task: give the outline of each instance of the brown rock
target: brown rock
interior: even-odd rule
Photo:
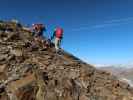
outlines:
[[[3,73],[5,71],[6,65],[4,64],[2,65],[0,65],[0,73]]]
[[[10,51],[11,53],[12,54],[18,57],[22,56],[23,54],[22,50],[20,49],[14,49]]]
[[[87,96],[83,95],[82,94],[79,98],[79,100],[89,100],[89,98]]]
[[[9,90],[13,92],[17,90],[30,84],[35,81],[35,77],[34,74],[32,74],[30,75],[25,77],[19,80],[14,81],[10,83],[9,82],[8,89]]]

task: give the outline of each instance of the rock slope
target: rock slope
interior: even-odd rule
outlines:
[[[26,28],[19,24],[14,22],[0,22],[0,100],[133,100],[133,89],[126,83],[119,81],[116,77],[111,74],[107,72],[96,69],[92,66],[83,62],[72,55],[64,51],[61,55],[56,54],[53,46],[45,50],[43,47],[46,44],[41,42],[41,40],[37,40],[32,37],[30,32]]]

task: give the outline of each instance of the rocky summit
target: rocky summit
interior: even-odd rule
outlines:
[[[95,68],[91,65],[85,63],[79,59],[68,53],[62,50],[61,54],[57,54],[53,45],[53,44],[48,48],[44,48],[46,41],[45,37],[42,43],[42,39],[35,39],[30,31],[25,27],[20,24],[13,21],[5,22],[1,21],[0,24],[0,100],[133,100],[133,90],[131,86],[125,82],[121,82],[118,78],[114,76],[110,73],[105,71],[99,70]]]

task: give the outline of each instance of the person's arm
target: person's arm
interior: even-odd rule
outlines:
[[[35,30],[32,26],[30,29],[30,31],[32,34],[33,37],[35,34]]]
[[[55,36],[55,30],[52,36],[51,35],[51,40],[53,40]]]

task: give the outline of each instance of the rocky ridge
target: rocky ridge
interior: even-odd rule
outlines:
[[[108,72],[99,70],[95,68],[91,65],[87,64],[70,54],[64,51],[61,55],[56,54],[53,46],[45,50],[43,48],[43,43],[39,40],[35,40],[32,36],[30,31],[26,30],[27,29],[20,24],[13,22],[5,22],[1,21],[0,24],[0,100],[133,100],[133,90],[129,84],[120,81],[114,76]]]

